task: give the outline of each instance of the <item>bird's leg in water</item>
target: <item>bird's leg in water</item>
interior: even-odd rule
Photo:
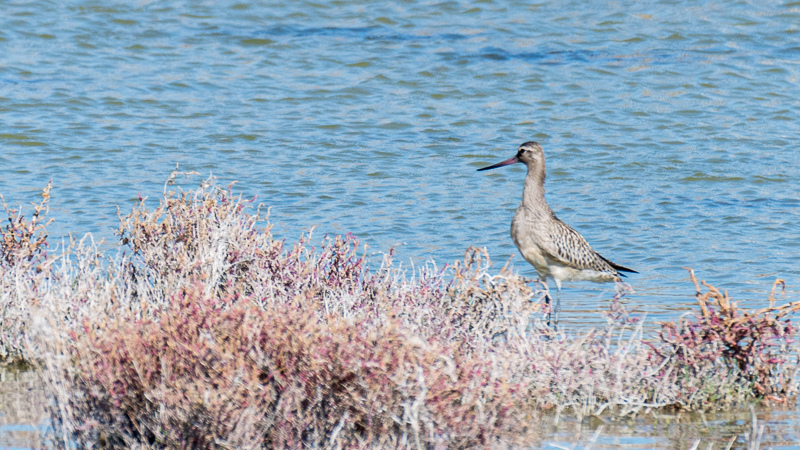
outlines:
[[[557,332],[558,330],[558,326],[559,316],[561,308],[560,303],[560,289],[558,289],[557,292],[557,296],[555,304],[555,306],[553,309],[554,315],[553,330]],[[549,321],[548,324],[549,326]]]
[[[557,287],[557,296],[555,306],[552,311],[554,312],[553,330],[557,332],[558,330],[558,324],[560,309],[561,309],[560,304],[560,298],[561,284],[560,280],[556,279],[555,280]],[[550,324],[549,319],[548,321],[548,327]]]
[[[539,282],[544,288],[545,295],[544,300],[546,305],[548,305],[547,326],[549,327],[551,322],[552,310],[552,300],[549,292],[549,288],[546,279],[541,279],[540,277]]]

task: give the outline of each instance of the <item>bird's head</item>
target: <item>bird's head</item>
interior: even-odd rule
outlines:
[[[530,168],[533,167],[544,166],[544,155],[543,150],[540,144],[533,141],[522,143],[519,147],[516,155],[509,159],[493,165],[479,169],[478,171],[488,170],[516,163],[523,163]]]

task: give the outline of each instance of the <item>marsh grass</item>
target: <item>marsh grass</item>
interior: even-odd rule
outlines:
[[[641,318],[628,313],[617,300],[606,314],[607,327],[573,336],[553,332],[542,324],[544,291],[505,267],[496,269],[483,249],[468,248],[463,260],[440,268],[432,263],[404,270],[393,263],[390,250],[374,269],[355,236],[313,238],[310,234],[291,244],[275,239],[259,207],[208,180],[194,191],[167,191],[153,209],[144,198],[119,220],[120,253],[110,257],[100,252],[90,236],[74,239],[56,253],[48,252],[44,214],[49,196],[49,185],[31,220],[7,208],[10,223],[3,230],[0,349],[5,360],[25,360],[37,366],[51,401],[50,413],[59,441],[89,446],[144,448],[376,447],[508,447],[533,442],[541,435],[541,416],[628,416],[671,409],[699,411],[730,407],[759,401],[788,402],[796,393],[793,335],[795,330],[786,314],[797,309],[795,302],[750,313],[710,286],[705,294],[696,282],[700,311],[664,325],[657,340],[643,337]],[[619,285],[616,300],[625,295],[627,287]]]

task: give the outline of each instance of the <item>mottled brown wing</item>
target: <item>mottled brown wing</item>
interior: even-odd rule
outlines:
[[[555,227],[550,233],[550,238],[542,247],[552,258],[567,266],[582,269],[590,269],[602,272],[607,272],[616,274],[617,272],[607,260],[594,251],[585,239],[576,231],[557,218],[553,223]]]

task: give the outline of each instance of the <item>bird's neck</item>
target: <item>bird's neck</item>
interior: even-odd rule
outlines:
[[[544,187],[545,177],[545,172],[543,167],[528,167],[528,172],[524,184],[522,200],[522,205],[535,211],[544,212],[551,211],[545,200],[545,191]]]

